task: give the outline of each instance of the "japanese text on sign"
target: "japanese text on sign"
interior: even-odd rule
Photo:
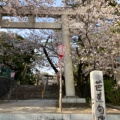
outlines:
[[[91,89],[91,94],[92,92],[91,96],[92,100],[92,115],[94,120],[105,120],[106,111],[105,110],[105,104],[104,91],[103,76],[102,71],[99,71],[95,70],[97,71],[92,71],[90,74]]]

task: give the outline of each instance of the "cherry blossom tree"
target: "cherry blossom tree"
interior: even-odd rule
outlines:
[[[77,81],[78,88],[79,94],[80,92],[79,96],[84,97],[83,94],[85,86],[84,85],[89,79],[89,73],[93,70],[98,69],[96,70],[101,70],[105,73],[104,74],[110,77],[112,77],[115,75],[116,69],[119,65],[118,59],[119,55],[119,33],[114,31],[118,31],[120,30],[115,28],[119,28],[118,24],[119,18],[119,5],[114,0],[106,1],[108,0],[90,1],[79,1],[81,0],[72,1],[66,0],[65,2],[67,7],[69,7],[73,9],[76,13],[76,17],[74,16],[70,16],[70,22],[69,20],[71,27],[71,38],[73,43],[72,45],[73,59],[75,67],[77,66],[77,74],[75,74],[75,77]],[[76,53],[76,57],[75,59],[75,55]]]
[[[70,2],[66,0],[63,0],[66,4],[63,9],[67,10],[67,8],[69,8],[73,10],[76,14],[76,16],[69,16],[69,24],[71,36],[72,51],[74,55],[73,59],[75,68],[77,65],[78,69],[78,74],[76,77],[78,81],[79,83],[81,81],[81,75],[84,77],[89,75],[90,71],[97,69],[101,70],[110,77],[113,76],[116,69],[119,65],[118,59],[119,55],[119,40],[120,34],[117,32],[119,27],[119,14],[120,8],[118,4],[113,0],[88,0],[90,1],[84,0],[78,0]],[[39,11],[35,8],[38,7],[46,8],[45,10],[49,13],[47,10],[48,5],[49,7],[53,5],[54,1],[46,0],[39,1],[35,0],[24,0],[11,2],[13,1],[2,0],[2,9],[17,16],[19,14],[18,12],[18,8],[25,9],[25,7],[29,8],[31,12],[37,16],[37,15]],[[54,52],[55,55],[55,50],[53,46],[54,42],[50,42],[53,44],[48,43],[46,47],[49,51],[50,50],[49,54],[53,55],[52,51],[51,53],[51,47]],[[40,43],[44,38],[42,35],[36,43]],[[56,21],[61,23],[61,19],[56,19]],[[34,33],[34,39],[37,39],[38,35],[37,37]],[[48,33],[44,31],[44,35],[48,34]],[[41,45],[42,44],[38,44],[40,45],[37,50],[38,50]],[[21,16],[18,17],[22,20]],[[59,31],[59,36],[61,35]],[[73,41],[74,44],[72,44]]]
[[[33,42],[28,40],[26,38],[26,40],[22,38],[22,37],[15,34],[9,34],[4,32],[3,34],[1,31],[0,38],[0,42],[1,44],[0,49],[1,47],[0,51],[1,55],[0,53],[0,64],[14,71],[15,71],[16,74],[15,79],[22,81],[23,81],[25,77],[27,72],[34,67],[34,62],[35,56],[34,58],[35,54],[34,49],[35,46],[33,46]],[[29,44],[27,44],[28,42],[29,41]]]

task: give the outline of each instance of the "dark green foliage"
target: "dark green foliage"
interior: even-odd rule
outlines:
[[[89,74],[85,75],[84,70],[87,65],[88,67],[88,63],[84,62],[85,63],[81,62],[77,65],[77,66],[74,71],[74,75],[76,87],[76,92],[78,96],[82,98],[86,98],[90,97],[90,89],[89,78]]]
[[[110,0],[109,3],[109,5],[114,7],[118,4],[117,3],[116,1],[112,1]]]
[[[120,28],[117,28],[113,30],[113,33],[119,33],[120,35]]]
[[[120,15],[120,11],[116,8],[115,13],[114,14],[119,16]]]
[[[107,79],[105,80],[104,80],[105,94],[106,101],[107,103],[111,103],[115,105],[120,105],[120,88],[116,87],[116,83],[115,80],[111,79]]]
[[[0,76],[0,99],[4,99],[3,98],[7,93],[10,89],[10,79],[5,78],[1,78]]]
[[[119,33],[120,35],[120,22],[117,22],[118,26],[112,31],[115,33]],[[119,13],[120,15],[120,12]]]
[[[35,60],[33,56],[34,54],[34,47],[33,47],[29,45],[28,45],[28,49],[29,48],[31,48],[25,51],[22,47],[22,45],[24,45],[24,42],[28,42],[28,43],[29,44],[29,41],[27,40],[26,40],[20,36],[16,35],[16,37],[12,36],[11,36],[7,33],[1,33],[0,40],[1,45],[0,48],[2,52],[0,55],[0,63],[2,64],[8,68],[14,71],[15,71],[15,80],[17,80],[21,81],[22,84],[29,84],[29,81],[31,85],[32,84],[34,83],[30,82],[30,78],[32,78],[32,74],[31,70],[30,65]],[[21,47],[17,47],[17,46],[21,46]],[[25,45],[27,46],[27,44]]]

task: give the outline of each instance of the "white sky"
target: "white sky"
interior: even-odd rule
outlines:
[[[62,5],[62,0],[55,0],[55,5],[53,6],[57,6],[55,7],[60,6]]]
[[[60,2],[63,0],[55,0],[57,5],[59,5],[63,2]]]
[[[120,4],[120,0],[116,0],[119,4]]]

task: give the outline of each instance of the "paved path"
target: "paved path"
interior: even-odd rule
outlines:
[[[7,101],[1,102],[0,105],[0,113],[58,113],[58,109],[57,105],[58,101],[56,100],[48,100],[42,99],[44,100],[18,100],[17,102],[15,101],[11,101],[10,103]],[[81,104],[79,104],[76,106],[65,105],[62,110],[62,113],[77,113],[75,114],[80,113],[87,114],[89,113],[90,115],[91,111],[91,108],[88,106]],[[107,113],[111,113],[120,114],[120,110],[113,108],[107,108]]]

